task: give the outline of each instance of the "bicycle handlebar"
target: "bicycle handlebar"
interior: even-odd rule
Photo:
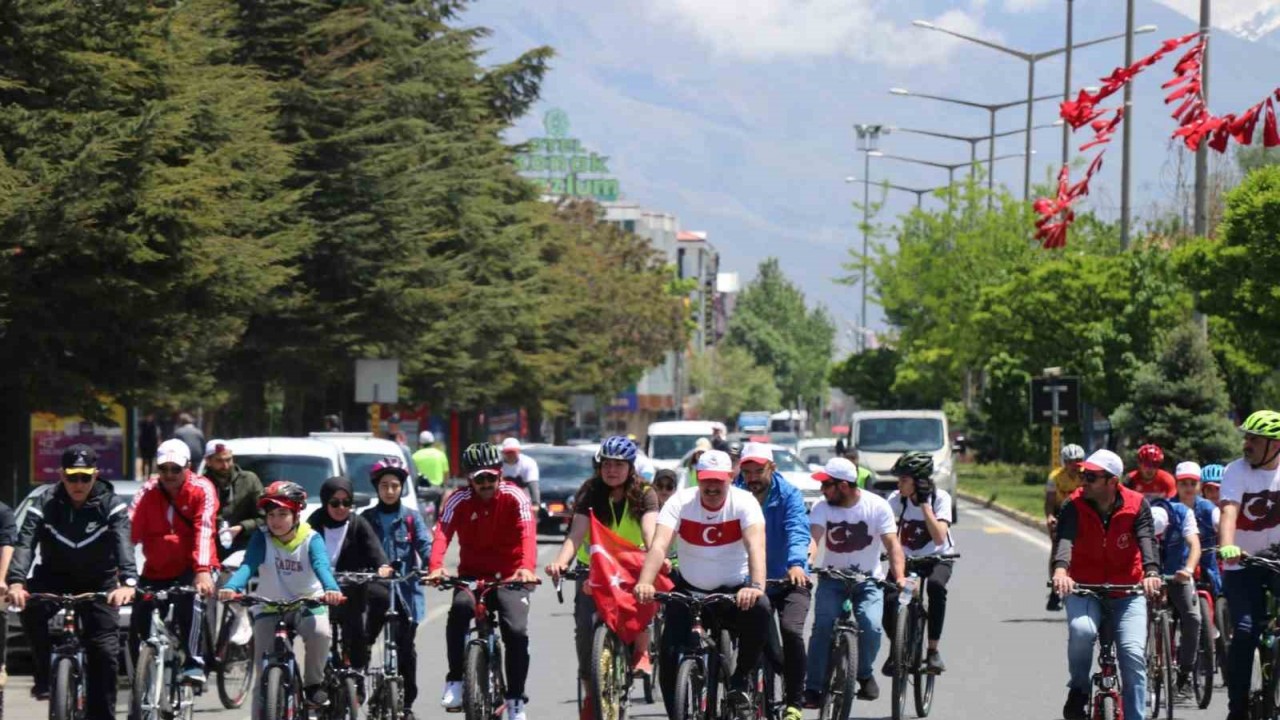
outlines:
[[[560,574],[559,578],[553,580],[553,587],[556,593],[559,604],[564,604],[563,586],[564,580],[575,580],[588,577],[589,573],[589,566],[579,564],[568,569]]]
[[[1085,595],[1097,595],[1104,593],[1139,594],[1145,591],[1141,584],[1123,584],[1103,583],[1099,584],[1079,583],[1075,583],[1073,590],[1073,594]],[[1051,581],[1047,583],[1047,587],[1054,587]]]
[[[171,597],[173,597],[198,594],[198,589],[192,586],[180,585],[178,586],[153,588],[138,588],[137,592],[143,599],[164,601]]]
[[[256,605],[273,605],[285,611],[303,608],[314,608],[328,605],[322,598],[300,598],[290,601],[283,601],[271,599],[256,595],[246,594],[238,594],[223,602],[239,604],[248,607]]]
[[[334,576],[339,585],[361,585],[373,582],[381,582],[390,583],[419,578],[416,574],[384,577],[375,572],[340,572]]]
[[[57,604],[61,606],[68,606],[94,600],[105,600],[110,593],[100,591],[94,592],[71,594],[35,592],[28,593],[28,600]]]
[[[541,580],[536,578],[531,581],[517,581],[482,579],[470,579],[444,576],[433,582],[422,582],[435,586],[439,591],[454,588],[465,588],[473,592],[505,587],[524,588],[531,588],[541,584]]]
[[[727,603],[736,605],[737,599],[736,595],[725,593],[713,593],[693,595],[689,593],[677,591],[669,592],[655,592],[653,597],[656,602],[665,603],[674,602],[689,607],[705,607],[720,603]]]
[[[882,585],[886,585],[885,581],[874,578],[873,576],[856,569],[832,568],[817,568],[813,570],[814,574],[852,584],[858,584],[870,581]]]
[[[1241,559],[1241,565],[1252,567],[1259,567],[1275,573],[1280,573],[1280,559],[1269,558],[1257,555],[1250,555],[1246,554]]]

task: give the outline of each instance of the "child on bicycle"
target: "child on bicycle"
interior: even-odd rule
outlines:
[[[324,537],[309,525],[300,521],[300,513],[305,508],[307,495],[302,487],[292,482],[282,480],[271,483],[258,500],[258,507],[266,511],[266,525],[251,536],[243,562],[219,594],[220,600],[228,601],[244,591],[251,577],[258,576],[258,595],[284,603],[321,596],[328,605],[339,604],[343,599],[331,570]],[[304,644],[303,686],[306,699],[311,706],[323,706],[328,699],[323,687],[325,665],[329,655],[332,633],[327,607],[300,610],[292,622]],[[271,604],[256,611],[253,629],[256,654],[255,663],[260,666],[265,655],[272,651],[278,612]],[[253,717],[260,717],[261,693],[254,692]]]

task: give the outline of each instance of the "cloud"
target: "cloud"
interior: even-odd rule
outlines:
[[[943,63],[962,42],[939,34],[924,38],[923,31],[892,19],[864,0],[654,0],[651,8],[659,22],[666,22],[697,37],[719,55],[750,61],[840,56],[897,67],[912,67]],[[929,20],[934,23],[962,33],[997,40],[999,36],[984,28],[974,13],[953,9]]]
[[[1224,29],[1247,39],[1254,40],[1280,28],[1280,8],[1274,0],[1232,0],[1226,3],[1214,3],[1210,19],[1215,28]],[[1199,0],[1155,0],[1159,3],[1193,20],[1199,20]]]
[[[1052,4],[1062,4],[1053,0],[1004,0],[1003,6],[1006,11],[1015,13],[1035,11],[1042,9]]]

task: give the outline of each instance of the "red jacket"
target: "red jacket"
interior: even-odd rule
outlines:
[[[170,503],[157,475],[148,479],[130,507],[133,543],[141,543],[145,560],[140,577],[150,580],[172,580],[188,572],[205,572],[219,567],[215,544],[217,516],[219,505],[217,491],[211,481],[188,470],[186,480]]]
[[[1143,505],[1144,497],[1140,494],[1122,486],[1117,488],[1121,502],[1105,527],[1097,510],[1079,494],[1070,501],[1076,516],[1076,529],[1071,551],[1069,574],[1076,582],[1088,584],[1136,584],[1142,581],[1144,573],[1144,559],[1135,528],[1135,522]]]
[[[498,486],[495,497],[487,502],[482,501],[469,489],[460,490],[450,496],[435,527],[429,570],[441,568],[449,544],[455,533],[459,539],[460,558],[457,571],[459,576],[479,578],[497,575],[507,577],[520,568],[534,571],[537,557],[536,527],[529,501],[523,490],[514,484],[502,480]]]
[[[1164,469],[1157,469],[1150,481],[1142,478],[1140,470],[1134,470],[1128,473],[1126,486],[1142,495],[1161,493],[1167,498],[1173,499],[1177,494],[1176,479]]]

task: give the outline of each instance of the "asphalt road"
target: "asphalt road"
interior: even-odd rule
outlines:
[[[952,579],[947,624],[941,648],[949,670],[939,679],[931,719],[964,720],[975,718],[1059,719],[1066,691],[1065,616],[1044,612],[1046,538],[974,505],[960,504],[960,523],[953,529],[957,547],[962,554]],[[532,697],[527,710],[530,718],[570,719],[576,716],[571,604],[558,605],[548,583],[534,593],[530,625],[533,660],[528,686]],[[447,593],[428,592],[429,621],[418,631],[420,697],[413,708],[418,718],[460,718],[443,712],[437,703],[445,672],[443,637]],[[36,703],[28,696],[29,677],[13,677],[8,684],[4,709],[10,718],[31,718],[45,715],[44,703]],[[1201,711],[1190,704],[1177,705],[1174,716],[1191,720],[1225,716],[1225,688],[1217,687],[1209,710]],[[196,718],[215,720],[248,718],[248,710],[221,711],[215,693],[199,699]],[[859,701],[853,710],[856,718],[889,718],[888,679],[881,680],[882,697],[874,702]],[[661,703],[651,706],[640,704],[637,686],[633,718],[663,718]],[[552,556],[558,544],[546,537],[540,545],[540,567]],[[887,652],[883,647],[877,670]],[[806,717],[816,717],[816,711],[806,711]],[[126,717],[123,703],[118,717]]]

